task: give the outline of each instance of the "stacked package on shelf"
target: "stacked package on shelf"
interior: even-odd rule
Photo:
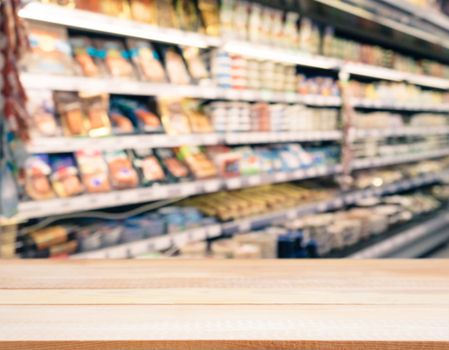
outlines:
[[[247,102],[211,102],[207,107],[208,114],[211,115],[212,122],[216,131],[222,132],[245,131],[270,131],[274,132],[287,131],[326,130],[336,130],[338,123],[338,110],[330,108],[310,108],[302,105],[274,104],[270,104],[261,102],[252,104]]]
[[[414,85],[394,82],[384,82],[364,83],[356,81],[351,81],[349,86],[352,97],[362,99],[369,101],[380,101],[387,104],[392,103],[406,103],[411,106],[424,106],[429,105],[431,106],[444,104],[449,102],[449,93],[436,90],[426,90]]]

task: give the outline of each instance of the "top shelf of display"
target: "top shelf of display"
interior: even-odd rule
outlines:
[[[19,16],[26,19],[66,26],[68,27],[123,36],[132,37],[173,44],[203,48],[219,45],[220,41],[219,37],[170,28],[166,28],[137,21],[128,19],[114,17],[109,15],[64,7],[58,5],[48,4],[37,2],[32,2],[20,10]]]
[[[449,31],[449,17],[444,14],[436,9],[425,6],[418,6],[411,3],[411,1],[397,0],[381,0],[380,2],[384,3],[392,7],[400,10],[408,14],[421,19],[448,31]]]
[[[331,8],[343,13],[383,26],[392,30],[442,47],[449,48],[447,39],[449,32],[449,17],[445,16],[442,12],[428,6],[422,7],[410,4],[403,0],[314,0],[315,3]],[[355,28],[355,32],[359,32],[361,28]]]
[[[137,20],[137,16],[123,18],[110,15],[40,2],[31,2],[22,9],[19,14],[22,18],[73,28],[121,36],[141,38],[164,43],[203,48],[210,47],[217,47],[230,54],[263,61],[272,61],[321,69],[343,70],[353,75],[371,77],[375,79],[398,81],[407,81],[413,84],[441,89],[449,89],[449,79],[443,78],[448,76],[449,67],[429,60],[417,61],[405,56],[377,46],[364,44],[336,37],[331,26],[326,27],[324,36],[320,38],[320,31],[316,23],[306,18],[301,19],[299,28],[294,28],[299,19],[298,13],[288,12],[285,20],[282,24],[282,11],[272,10],[281,15],[278,24],[279,29],[268,32],[254,32],[254,26],[250,25],[252,17],[246,20],[249,25],[240,31],[233,27],[234,23],[222,18],[223,9],[220,10],[220,20],[216,7],[214,12],[220,24],[216,23],[215,30],[210,30],[211,26],[177,26],[183,30],[159,26],[164,23],[148,24]],[[320,55],[321,40],[324,56]],[[363,63],[347,63],[363,60]],[[363,52],[365,55],[357,55],[356,52]],[[258,5],[250,10],[256,11]],[[258,10],[263,12],[261,6]],[[259,20],[263,19],[261,14]]]

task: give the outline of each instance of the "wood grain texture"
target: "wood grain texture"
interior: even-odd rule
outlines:
[[[449,260],[386,260],[378,261],[318,260],[210,261],[206,260],[130,261],[40,261],[0,261],[0,349],[78,349],[82,350],[99,349],[299,349],[317,350],[449,349]]]

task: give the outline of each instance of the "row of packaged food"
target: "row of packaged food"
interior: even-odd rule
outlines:
[[[208,53],[195,47],[178,47],[170,45],[156,45],[145,40],[132,38],[123,39],[89,35],[74,34],[69,36],[67,29],[62,27],[32,22],[29,26],[29,39],[31,50],[24,58],[21,63],[22,70],[33,73],[64,75],[76,75],[97,78],[105,77],[147,81],[158,83],[169,82],[174,84],[205,83],[210,83],[210,73],[205,64],[210,60],[203,56]]]
[[[338,110],[330,108],[310,108],[300,105],[277,104],[221,101],[206,103],[194,99],[164,98],[124,97],[114,96],[110,98],[107,94],[103,94],[84,92],[80,93],[42,90],[29,90],[28,108],[31,116],[31,132],[34,137],[73,136],[90,136],[94,137],[142,133],[165,133],[169,135],[193,134],[232,131],[289,131],[312,130],[336,130],[338,123]]]
[[[141,39],[131,38],[122,39],[109,37],[68,32],[66,28],[32,22],[29,27],[30,52],[21,63],[22,69],[29,72],[36,73],[124,79],[147,81],[158,83],[214,85],[225,87],[258,89],[276,91],[298,91],[298,80],[294,64],[277,63],[261,59],[250,59],[218,49],[204,49],[166,44],[158,44]],[[336,37],[331,27],[326,27],[321,38],[320,30],[307,19],[301,21],[311,28],[303,31],[315,37],[313,49],[305,50],[350,61],[397,69],[401,71],[449,78],[449,69],[447,65],[426,59],[418,60],[381,47],[360,43],[350,40]],[[335,94],[337,89],[326,82],[326,89]],[[278,45],[283,41],[278,39],[271,44]],[[238,34],[244,35],[244,30]]]
[[[178,206],[170,206],[122,219],[88,219],[66,220],[60,224],[40,229],[30,230],[25,227],[25,233],[19,236],[17,253],[23,257],[58,257],[65,256],[75,253],[81,253],[158,236],[176,234],[191,229],[212,225],[223,219],[220,215],[211,215],[193,200],[181,201]],[[298,205],[299,201],[311,201],[329,197],[325,192],[310,188],[287,184],[269,186],[262,188],[258,187],[251,191],[235,191],[236,204],[249,215],[258,211],[245,209],[244,205],[253,206],[258,206],[257,202],[265,200],[275,209]],[[216,206],[219,202],[209,202],[210,207]],[[244,198],[248,198],[248,202],[244,202]]]
[[[221,11],[221,18],[222,32],[224,36],[252,42],[295,49],[314,54],[323,54],[324,56],[340,58],[344,60],[358,62],[395,69],[407,72],[444,77],[449,77],[449,66],[429,59],[417,59],[383,47],[359,42],[336,35],[334,27],[314,21],[296,12],[286,12],[256,3],[243,0],[227,0],[222,2]]]
[[[371,101],[379,101],[388,104],[403,103],[411,106],[428,105],[436,105],[449,103],[449,93],[444,91],[424,89],[414,85],[404,83],[383,81],[366,83],[352,80],[349,84],[349,88],[350,96],[356,98],[362,98]]]
[[[220,222],[240,219],[323,201],[333,198],[339,192],[332,182],[321,182],[312,181],[303,185],[289,184],[268,185],[227,192],[222,192],[185,199],[176,206],[171,206],[125,218],[117,219],[111,218],[66,220],[61,224],[41,229],[30,230],[25,226],[25,234],[19,236],[19,244],[16,244],[16,234],[11,230],[0,236],[3,256],[13,256],[16,252],[24,257],[53,257],[76,253],[81,253],[158,236],[174,234],[198,227],[202,227]],[[206,243],[193,243],[180,247],[181,256],[190,258],[203,256],[224,258],[241,257],[283,258],[302,257],[314,257],[325,254],[332,250],[343,248],[369,238],[373,235],[382,233],[392,225],[410,220],[415,216],[435,209],[449,198],[449,185],[437,185],[425,197],[420,194],[408,196],[398,195],[379,198],[371,197],[357,200],[354,208],[342,210],[332,213],[311,215],[281,224],[274,222],[275,228],[271,227],[246,235],[239,235],[233,238],[232,242],[213,243],[211,250],[204,249]],[[384,169],[357,172],[354,184],[356,188],[363,189],[380,187],[410,178],[441,172],[447,167],[449,158]],[[263,244],[259,248],[247,247],[240,249],[241,244],[258,244]],[[291,245],[293,241],[297,242],[295,250]],[[268,247],[268,241],[273,242]]]
[[[69,221],[32,231],[26,234],[19,236],[16,253],[24,258],[51,258],[65,256],[76,253],[82,253],[149,238],[178,233],[186,230],[214,224],[216,220],[211,217],[207,217],[194,207],[183,207],[169,206],[152,211],[123,219],[79,219],[75,222]]]
[[[259,132],[307,131],[337,130],[339,123],[339,110],[335,108],[310,108],[303,105],[299,105],[256,103],[253,104],[244,102],[215,102],[209,103],[206,109],[208,113],[211,117],[215,132],[237,132],[241,131],[252,132],[250,131]]]
[[[246,58],[220,50],[207,50],[190,47],[178,47],[167,45],[153,44],[146,40],[127,38],[126,40],[73,34],[69,36],[64,28],[32,23],[30,29],[31,53],[21,62],[23,70],[32,73],[37,73],[84,76],[94,78],[120,78],[161,83],[167,82],[179,85],[196,84],[209,86],[213,84],[225,88],[306,93],[333,96],[339,95],[338,87],[335,80],[325,77],[316,77],[308,78],[303,75],[298,75],[295,65]]]
[[[45,3],[49,3],[71,8],[93,12],[124,19],[132,19],[132,20],[166,28],[174,28],[188,31],[203,32],[209,35],[216,36],[220,34],[220,23],[219,2],[216,0],[200,0],[196,1],[184,0],[156,0],[152,1],[142,0],[98,0],[94,1],[84,0],[40,0]]]
[[[205,148],[193,146],[183,146],[175,149],[163,148],[152,150],[131,150],[102,152],[97,150],[80,150],[74,153],[54,154],[38,154],[28,157],[25,162],[20,180],[26,196],[35,200],[40,200],[58,197],[68,197],[86,193],[96,193],[133,188],[141,185],[146,186],[165,183],[170,183],[217,177],[243,176],[281,171],[286,172],[337,163],[339,150],[336,146],[310,147],[306,149],[297,144],[250,147],[246,146],[232,148],[225,146],[212,146]]]
[[[391,228],[407,222],[418,216],[428,213],[437,209],[449,198],[449,187],[434,186],[429,192],[404,195],[396,195],[379,198],[371,198],[361,201],[351,208],[329,213],[322,213],[311,215],[281,223],[275,224],[264,229],[236,235],[231,238],[215,240],[208,244],[204,242],[193,242],[179,248],[179,256],[183,258],[225,258],[256,259],[265,258],[269,259],[278,258],[311,258],[323,256],[332,252],[337,252],[378,235],[385,233]]]
[[[417,113],[410,116],[402,114],[389,112],[379,112],[359,113],[361,112],[355,113],[351,122],[354,127],[358,129],[385,129],[383,130],[410,127],[439,127],[448,126],[448,120],[446,115],[435,113]]]
[[[326,27],[323,35],[322,54],[326,56],[338,58],[348,61],[395,69],[403,72],[428,75],[445,78],[449,78],[449,66],[445,64],[427,59],[417,59],[380,46],[362,43],[352,40],[343,38],[336,36],[332,27]]]
[[[402,155],[406,156],[416,154],[421,154],[434,151],[435,152],[449,148],[449,143],[446,135],[404,135],[406,136],[398,137],[382,138],[374,137],[360,138],[353,143],[351,149],[356,158],[364,158],[383,157],[387,158],[391,157],[395,158]]]
[[[199,101],[190,99],[168,98],[160,98],[156,100],[146,97],[123,97],[115,96],[111,98],[106,94],[91,92],[69,92],[41,90],[28,90],[29,99],[28,109],[32,118],[32,131],[37,137],[66,136],[87,136],[99,137],[113,134],[118,135],[140,133],[165,133],[172,135],[195,133],[208,133],[214,131],[210,118],[204,112]]]
[[[443,11],[447,13],[448,13],[448,8],[444,1],[432,0],[404,0],[408,3],[414,6],[420,7],[423,10],[432,10]]]
[[[354,187],[358,189],[364,189],[380,187],[392,184],[399,181],[409,179],[413,179],[421,176],[433,174],[439,174],[449,167],[449,159],[448,157],[437,160],[432,160],[419,162],[417,163],[391,167],[382,169],[374,169],[359,171],[354,177]]]

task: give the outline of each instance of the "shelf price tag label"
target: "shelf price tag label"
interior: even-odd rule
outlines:
[[[318,173],[317,168],[311,167],[313,168],[306,169],[305,172],[306,176],[313,177],[318,175]]]
[[[288,181],[287,180],[287,173],[283,172],[278,172],[274,174],[274,180],[278,182]]]
[[[215,192],[219,190],[221,185],[220,181],[218,180],[212,180],[208,181],[203,182],[203,186],[204,192],[208,193],[211,192]]]
[[[180,194],[183,194],[181,195],[186,196],[191,195],[197,192],[196,188],[196,184],[194,183],[183,183],[180,189]]]
[[[226,179],[226,184],[229,189],[233,189],[240,188],[242,185],[242,179],[240,178],[232,178],[227,180]]]
[[[151,188],[152,196],[152,197],[156,199],[161,198],[166,198],[168,195],[168,188],[165,186],[155,186]]]
[[[210,238],[218,237],[221,233],[221,227],[218,225],[211,225],[213,226],[208,226],[206,229],[207,237]]]
[[[333,200],[333,207],[336,208],[341,208],[343,206],[344,202],[342,198],[337,198]]]
[[[247,181],[250,186],[256,186],[260,184],[261,184],[261,176],[259,175],[254,175],[249,177],[248,177]]]
[[[345,194],[344,201],[349,204],[350,204],[354,203],[355,199],[354,195],[352,194],[347,194],[346,196]]]
[[[304,170],[300,169],[299,169],[295,171],[294,170],[293,177],[295,179],[301,179],[305,177],[305,173]]]
[[[267,101],[269,101],[273,99],[273,93],[269,91],[262,91],[260,96],[262,100]]]
[[[298,215],[297,210],[293,209],[286,211],[286,215],[287,219],[295,219]]]
[[[322,202],[317,205],[317,208],[318,212],[323,212],[328,210],[330,206],[329,206],[327,202]]]
[[[242,233],[247,232],[251,230],[251,221],[244,221],[240,223],[239,222],[238,229],[241,234]]]
[[[180,247],[188,243],[189,243],[190,239],[189,240],[188,232],[181,232],[183,233],[174,234],[173,239],[174,242],[177,247]]]

